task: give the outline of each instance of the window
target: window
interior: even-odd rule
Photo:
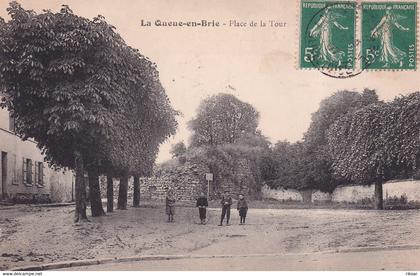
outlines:
[[[39,187],[43,187],[44,185],[44,179],[43,162],[35,162],[35,184]]]
[[[15,132],[15,119],[11,114],[10,112],[9,115],[9,131],[14,132]]]
[[[11,156],[10,161],[12,165],[13,174],[12,175],[12,184],[17,185],[19,184],[18,170],[17,165],[17,160],[16,155],[12,153]]]
[[[23,183],[26,185],[31,186],[33,182],[32,173],[32,161],[31,159],[23,158]]]

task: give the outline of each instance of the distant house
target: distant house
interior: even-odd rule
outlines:
[[[68,170],[54,170],[48,167],[40,150],[38,149],[35,140],[30,140],[24,141],[14,133],[14,120],[6,110],[0,108],[0,145],[1,159],[0,182],[0,199],[3,200],[19,202],[66,202],[73,201],[74,189],[74,175],[72,171]]]

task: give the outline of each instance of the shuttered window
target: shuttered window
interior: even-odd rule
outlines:
[[[23,158],[22,171],[23,184],[26,185],[27,185],[27,159],[25,158]]]
[[[10,156],[11,158],[12,170],[12,184],[17,185],[19,184],[18,169],[17,165],[17,161],[16,154],[13,154],[13,152]]]
[[[35,175],[36,181],[36,185],[40,187],[43,187],[45,183],[44,182],[44,167],[43,162],[36,162],[36,176]]]
[[[35,169],[33,163],[31,159],[23,158],[23,164],[22,168],[23,182],[25,185],[30,186],[33,184],[33,174],[35,173]]]

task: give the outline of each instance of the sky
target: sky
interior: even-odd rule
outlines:
[[[312,113],[318,109],[320,101],[336,91],[343,89],[361,91],[365,88],[375,89],[382,100],[391,100],[397,95],[418,91],[418,80],[420,76],[419,71],[366,71],[353,78],[339,79],[326,76],[316,70],[298,70],[299,34],[299,2],[295,0],[286,1],[272,0],[231,0],[227,1],[215,0],[200,1],[196,0],[122,0],[118,1],[104,0],[19,0],[23,7],[40,12],[44,9],[59,11],[62,4],[69,5],[75,14],[89,18],[102,14],[107,22],[113,25],[126,42],[156,63],[160,74],[160,79],[174,108],[181,112],[182,116],[178,118],[179,125],[177,133],[161,146],[157,161],[161,162],[170,158],[169,150],[172,144],[181,141],[188,143],[191,134],[187,127],[187,122],[192,119],[201,100],[208,96],[222,92],[233,94],[241,100],[252,104],[260,113],[259,129],[273,142],[280,140],[299,141],[309,125]],[[168,21],[185,21],[214,20],[227,25],[219,27],[163,27],[153,26],[155,20]],[[250,21],[262,21],[279,21],[283,27],[249,27]],[[0,0],[0,16],[8,20],[6,9],[9,1]],[[248,26],[242,27],[229,26],[231,21],[246,22]],[[141,26],[141,20],[151,22],[152,26]]]

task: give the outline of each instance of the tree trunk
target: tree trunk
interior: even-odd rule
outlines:
[[[88,221],[86,213],[86,188],[84,178],[84,168],[83,157],[79,151],[74,151],[75,165],[75,172],[76,176],[75,183],[75,200],[76,204],[75,215],[75,222],[78,222],[82,220]]]
[[[127,209],[127,205],[128,187],[128,174],[126,173],[124,173],[120,178],[119,192],[118,199],[117,208],[121,210],[125,210]]]
[[[140,189],[139,176],[135,175],[134,175],[133,192],[133,207],[140,207]]]
[[[384,209],[383,208],[383,185],[382,181],[377,181],[375,184],[375,209],[380,210]]]
[[[101,197],[99,179],[99,175],[97,170],[98,169],[94,167],[89,169],[88,173],[89,181],[89,195],[91,207],[91,212],[93,217],[101,216],[105,215],[105,213],[103,209]]]
[[[113,179],[111,174],[108,174],[107,177],[107,212],[113,212],[114,195],[113,184]]]

